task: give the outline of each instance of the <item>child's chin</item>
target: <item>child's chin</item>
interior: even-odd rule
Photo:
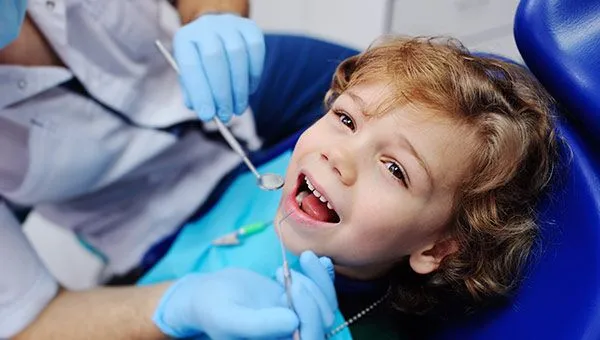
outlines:
[[[282,237],[281,236],[280,232],[283,233],[283,243],[286,249],[290,252],[296,255],[300,255],[304,251],[308,250],[312,250],[313,243],[298,236],[294,233],[284,229],[285,230],[277,230],[278,237]]]
[[[283,241],[283,243],[286,249],[292,253],[296,255],[298,255],[303,251],[305,250],[306,246],[305,242],[299,241],[292,235],[289,233],[286,234],[284,230]]]
[[[311,251],[320,256],[328,253],[327,249],[323,249],[322,245],[317,244],[319,243],[308,239],[297,237],[294,235],[284,235],[284,244],[287,250],[294,254],[298,256],[302,253],[306,251]]]

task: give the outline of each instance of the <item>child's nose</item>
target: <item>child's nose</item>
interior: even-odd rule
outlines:
[[[349,152],[350,151],[340,147],[335,147],[322,151],[321,158],[328,162],[331,168],[336,174],[343,184],[350,186],[355,183],[357,176],[357,171],[354,156]]]

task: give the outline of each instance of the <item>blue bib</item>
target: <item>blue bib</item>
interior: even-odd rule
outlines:
[[[149,284],[177,279],[191,272],[213,272],[229,267],[246,268],[268,277],[274,277],[276,271],[282,264],[281,252],[278,238],[273,225],[261,232],[243,239],[241,245],[221,247],[213,246],[210,242],[222,236],[235,231],[241,227],[253,223],[271,221],[275,215],[281,196],[281,191],[263,191],[257,187],[255,177],[250,173],[243,173],[237,177],[227,189],[214,207],[200,219],[184,226],[181,232],[166,255],[140,280],[138,284]],[[285,174],[292,152],[286,152],[260,167],[261,172]],[[346,328],[332,338],[337,340],[352,339],[349,329]],[[297,267],[297,257],[289,252],[288,257],[292,268]],[[334,327],[344,322],[343,316],[337,310]]]

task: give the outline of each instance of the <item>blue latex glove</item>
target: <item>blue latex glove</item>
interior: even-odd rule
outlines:
[[[2,0],[0,3],[0,49],[1,49],[8,45],[16,39],[20,32],[23,20],[25,16],[27,4],[27,0]]]
[[[333,282],[334,274],[333,265],[330,259],[326,257],[319,258],[311,251],[306,251],[301,254],[299,261],[302,272],[292,271],[292,282],[291,291],[295,310],[300,321],[300,335],[303,340],[320,340],[324,339],[327,332],[331,328],[335,317],[334,313],[338,308],[337,298]],[[280,268],[277,272],[277,280],[284,286],[283,270]]]
[[[212,274],[189,274],[173,284],[163,296],[152,319],[162,332],[171,337],[178,338],[194,337],[205,335],[212,339],[273,338],[290,337],[299,324],[297,316],[280,302],[284,292],[283,287],[275,281],[250,271],[241,269],[226,269]]]
[[[264,65],[265,53],[265,45],[263,33],[254,22],[248,19],[231,14],[206,14],[178,30],[174,39],[174,55],[181,72],[180,81],[183,88],[186,106],[195,111],[201,120],[206,121],[211,119],[217,114],[220,119],[226,122],[231,119],[233,113],[240,115],[248,106],[249,94],[253,93],[258,86]]]

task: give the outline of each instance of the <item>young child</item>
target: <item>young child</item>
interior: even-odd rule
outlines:
[[[186,226],[169,253],[142,281],[153,282],[176,278],[190,271],[212,271],[231,266],[243,266],[272,277],[282,262],[275,228],[270,228],[235,247],[218,247],[210,245],[213,239],[247,222],[266,221],[276,208],[275,221],[281,221],[281,235],[287,248],[296,255],[308,249],[333,260],[336,274],[335,285],[341,313],[350,325],[337,321],[330,328],[336,336],[358,338],[398,338],[403,332],[398,318],[404,314],[442,318],[471,311],[501,297],[507,297],[517,286],[536,240],[538,230],[535,220],[536,203],[549,184],[558,149],[551,113],[552,100],[523,67],[491,57],[472,55],[454,40],[395,37],[382,40],[366,51],[342,62],[337,69],[325,101],[328,112],[301,135],[291,156],[284,154],[266,167],[268,171],[287,167],[286,182],[280,195],[255,190],[251,176],[238,179],[221,199],[222,203],[196,223]]]

